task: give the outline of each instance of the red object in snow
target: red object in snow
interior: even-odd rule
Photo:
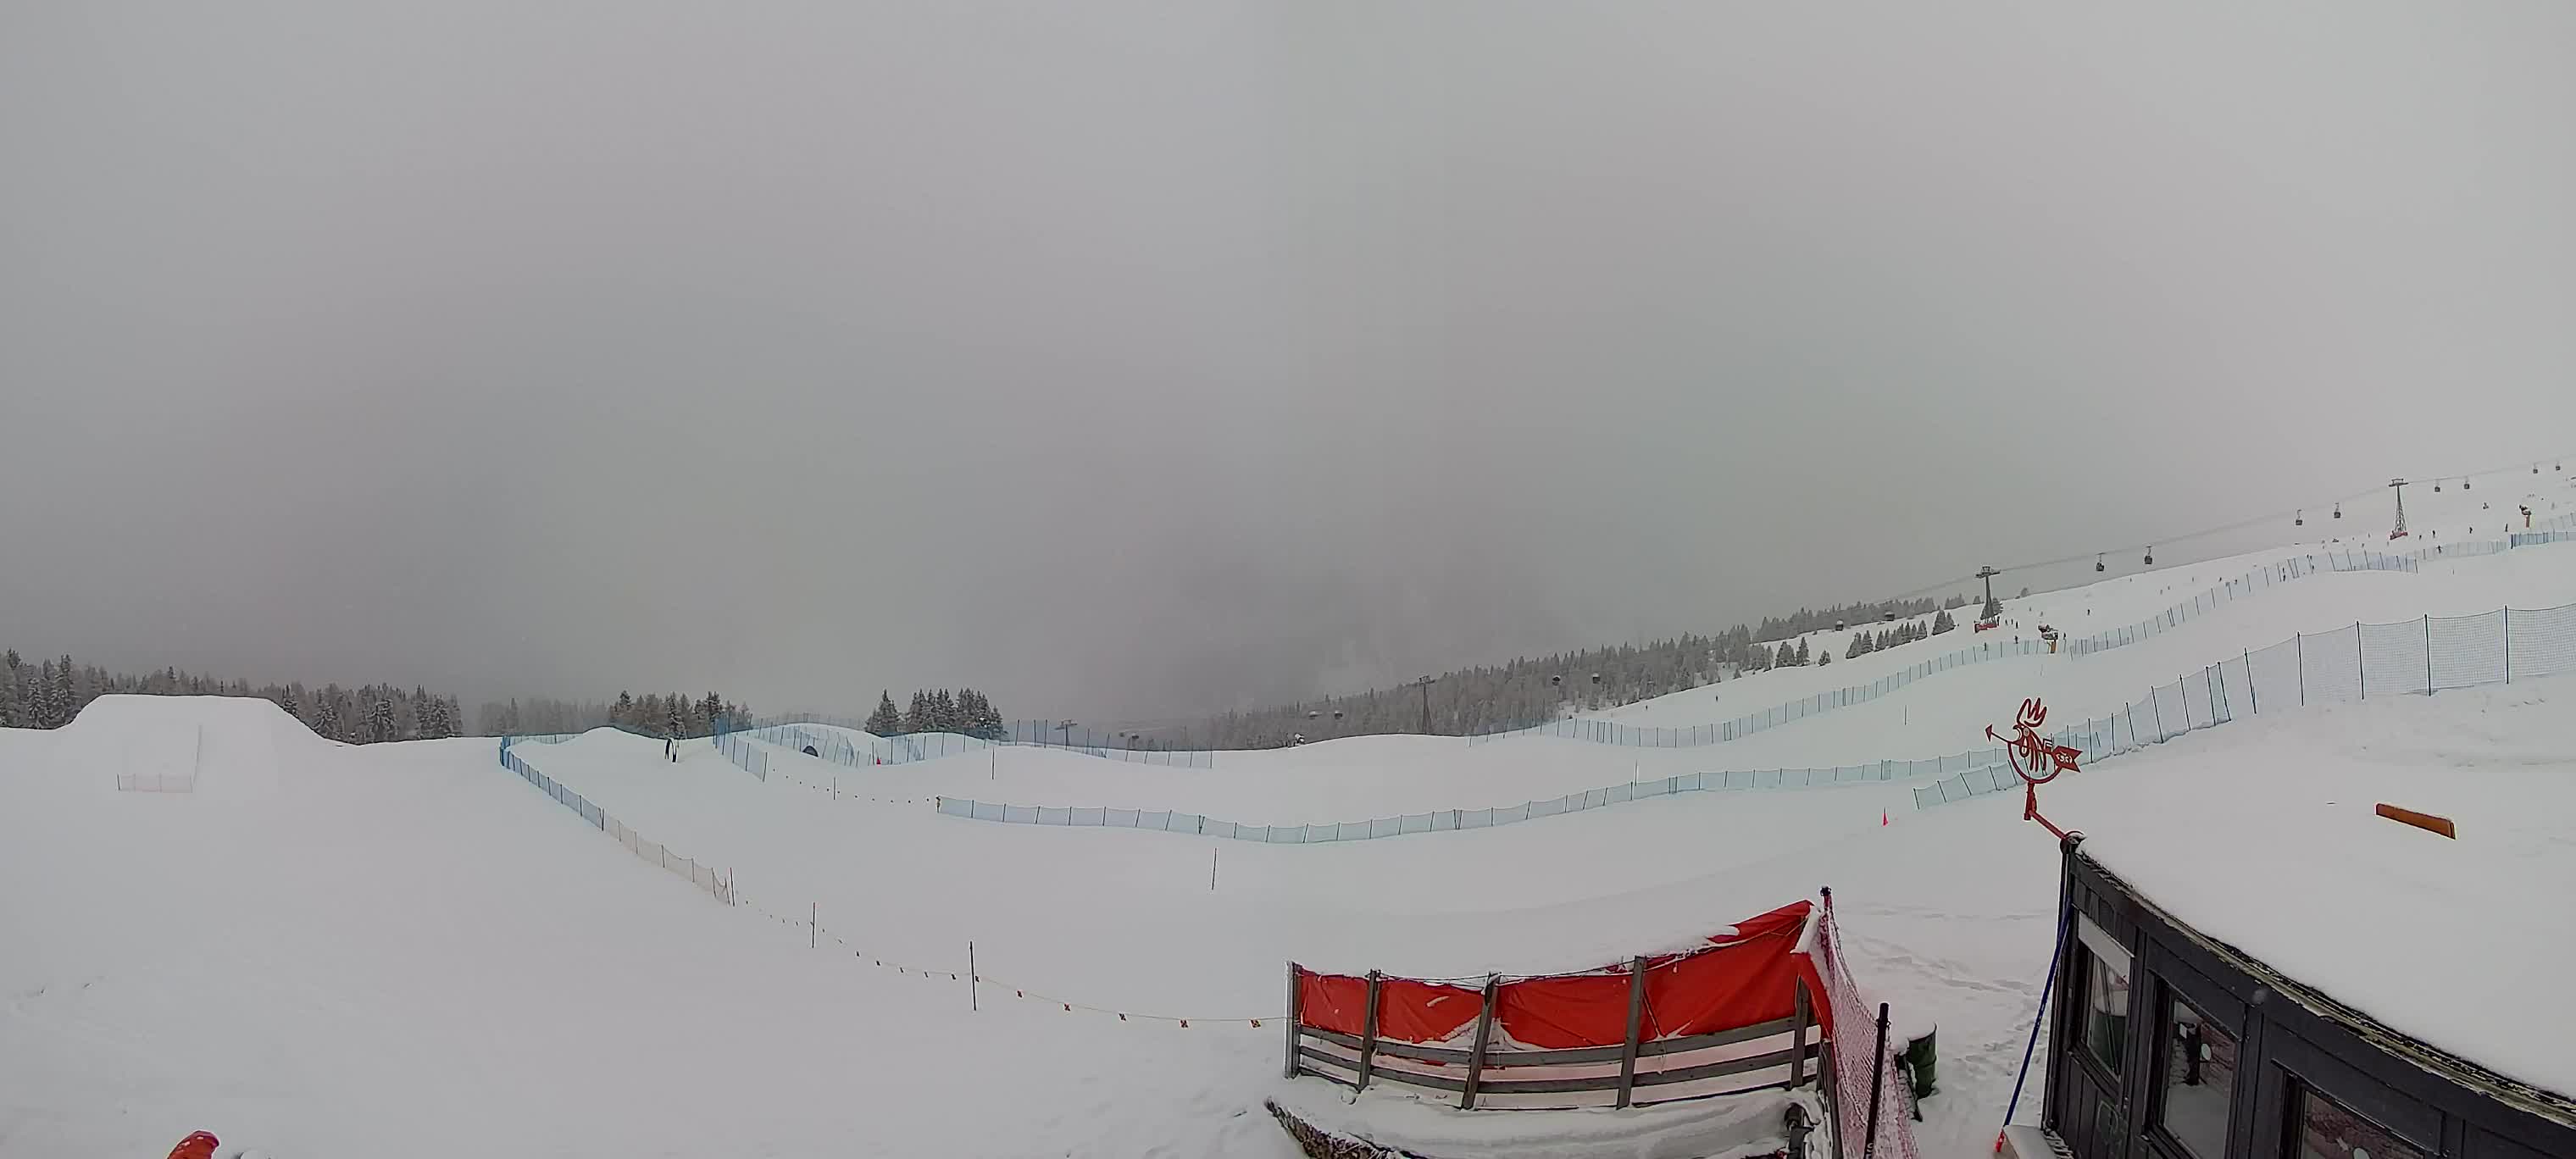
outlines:
[[[218,1138],[210,1133],[200,1130],[191,1133],[179,1142],[169,1154],[168,1159],[212,1159],[219,1144]]]
[[[1794,1011],[1795,980],[1813,969],[1796,950],[1812,904],[1802,900],[1742,921],[1694,951],[1648,957],[1640,1034],[1645,1041],[1735,1029],[1789,1017]],[[1621,1045],[1625,1040],[1632,984],[1627,966],[1612,966],[1580,974],[1516,978],[1497,987],[1494,1021],[1515,1044],[1542,1049]],[[1478,988],[1380,976],[1377,1034],[1385,1039],[1422,1043],[1445,1041],[1480,1016],[1483,996]],[[1361,976],[1320,974],[1298,968],[1298,1021],[1305,1026],[1358,1037],[1366,1026],[1368,980]],[[1830,1013],[1820,1008],[1816,1017],[1830,1029]]]
[[[1995,628],[1999,626],[2000,620],[1987,620],[1974,623],[1972,631],[1981,632]]]

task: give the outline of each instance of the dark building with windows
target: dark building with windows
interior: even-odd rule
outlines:
[[[2042,1099],[2044,1132],[2015,1128],[2009,1150],[2021,1159],[2052,1155],[2086,1159],[2562,1159],[2576,1156],[2576,1101],[2507,1077],[2409,1036],[2191,927],[2188,914],[2171,913],[2084,853],[2081,834],[2064,844],[2060,921],[2071,924],[2054,981]],[[2441,976],[2422,979],[2430,994],[2481,986],[2479,947],[2459,946]],[[2567,898],[2533,896],[2528,921],[2570,921]],[[2534,1019],[2566,1021],[2563,994],[2531,995]],[[2561,1025],[2568,1051],[2576,1052],[2576,1025]],[[2386,933],[2392,944],[2407,933],[2394,916]],[[2273,888],[2249,879],[2247,891]]]

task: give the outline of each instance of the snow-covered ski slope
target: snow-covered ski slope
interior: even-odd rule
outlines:
[[[351,747],[321,742],[264,704],[186,699],[103,701],[60,733],[0,733],[0,1155],[153,1154],[198,1126],[280,1156],[485,1154],[1293,1155],[1259,1101],[1278,1088],[1283,961],[1434,976],[1578,969],[1669,946],[1831,884],[1862,976],[1912,1024],[1940,1026],[1942,1092],[1925,1105],[1925,1155],[1986,1154],[2029,1024],[2053,936],[2056,849],[2007,796],[1912,812],[1910,785],[1691,794],[1500,828],[1322,845],[1255,845],[1167,833],[987,824],[936,815],[933,796],[1191,809],[1293,822],[1492,804],[1678,770],[1810,765],[1962,750],[2036,693],[2065,720],[2294,631],[2576,601],[2576,545],[2549,545],[2392,573],[2319,575],[2228,606],[2157,639],[2093,656],[2032,656],[1946,672],[1876,701],[1701,750],[1630,749],[1542,737],[1471,746],[1455,738],[1377,737],[1231,755],[1213,769],[1166,769],[1014,748],[885,769],[853,769],[772,747],[766,783],[695,742],[668,764],[659,743],[605,731],[518,754],[645,834],[728,870],[743,905],[730,907],[655,868],[500,766],[490,740]],[[2576,804],[2576,681],[2559,678],[2277,712],[2181,738],[2051,785],[2050,816],[2088,831],[2124,875],[2206,911],[2213,930],[2390,1022],[2546,1088],[2576,1088],[2551,1036],[2576,1014],[2558,986],[2448,988],[2438,1021],[2364,929],[2439,916],[2519,962],[2565,961],[2575,920],[2543,899],[2576,885],[2546,823]],[[2458,818],[2458,866],[2410,879],[2402,917],[2341,897],[2289,914],[2280,883],[2316,888],[2393,856],[2366,803],[2385,798]],[[2007,614],[2067,627],[2218,578],[2216,562],[2037,597]],[[1770,673],[1623,711],[1694,724],[1711,695],[1787,698],[1812,669]],[[184,735],[198,792],[117,792],[117,774],[175,762]],[[2262,826],[2279,863],[2231,865],[2211,826]],[[1648,1154],[1590,1121],[1568,1154]],[[2169,867],[2159,851],[2189,848],[2201,861]],[[968,994],[968,942],[984,984]]]
[[[2576,477],[2544,467],[2537,476],[2522,470],[2445,477],[2444,491],[2433,492],[2431,479],[2407,488],[2408,538],[2389,541],[2391,510],[2388,501],[2349,505],[2340,520],[2325,509],[2305,512],[2305,526],[2280,521],[2274,542],[2246,552],[2160,569],[2133,571],[2135,558],[2106,561],[2116,574],[2097,582],[2016,598],[2010,572],[1995,581],[2004,608],[2002,629],[1980,635],[1967,630],[1975,605],[1961,611],[1958,631],[1846,660],[1842,656],[1853,630],[1885,628],[1887,623],[1857,624],[1842,632],[1823,630],[1771,643],[1806,644],[1812,654],[1831,653],[1835,663],[1769,670],[1746,678],[1584,714],[1584,718],[1643,728],[1688,729],[1869,681],[1985,636],[1996,640],[2035,639],[2042,623],[2077,639],[2163,615],[2217,586],[2294,555],[2319,560],[2357,552],[2432,554],[2436,562],[2450,562],[2437,548],[2449,544],[2486,545],[2523,526],[2517,508],[2529,505],[2535,526],[2567,526],[2576,506]],[[2345,626],[2364,615],[2331,623],[2324,609],[2276,635]],[[2437,608],[2415,608],[2379,618],[2443,613]],[[1974,582],[1963,582],[1960,591],[1975,594]],[[1928,628],[1930,617],[1914,617],[1912,622]]]

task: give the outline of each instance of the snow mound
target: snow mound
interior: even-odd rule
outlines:
[[[298,763],[333,747],[269,700],[244,697],[111,695],[96,699],[53,737],[56,767],[102,788],[143,788],[229,798],[263,797],[278,790],[284,761]]]

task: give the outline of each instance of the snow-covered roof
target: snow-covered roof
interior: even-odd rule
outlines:
[[[2563,979],[2576,945],[2576,844],[2567,822],[2576,811],[2576,680],[2562,678],[2309,710],[2338,720],[2323,729],[2311,718],[2292,728],[2240,721],[2224,737],[2192,738],[2095,776],[2070,776],[2042,790],[2042,809],[2052,820],[2087,834],[2081,851],[2173,917],[2300,983],[2404,1033],[2506,1076],[2562,1095],[2576,1094],[2576,1055],[2565,1042],[2576,1008]],[[2451,819],[2456,840],[2376,815],[2380,802]]]

